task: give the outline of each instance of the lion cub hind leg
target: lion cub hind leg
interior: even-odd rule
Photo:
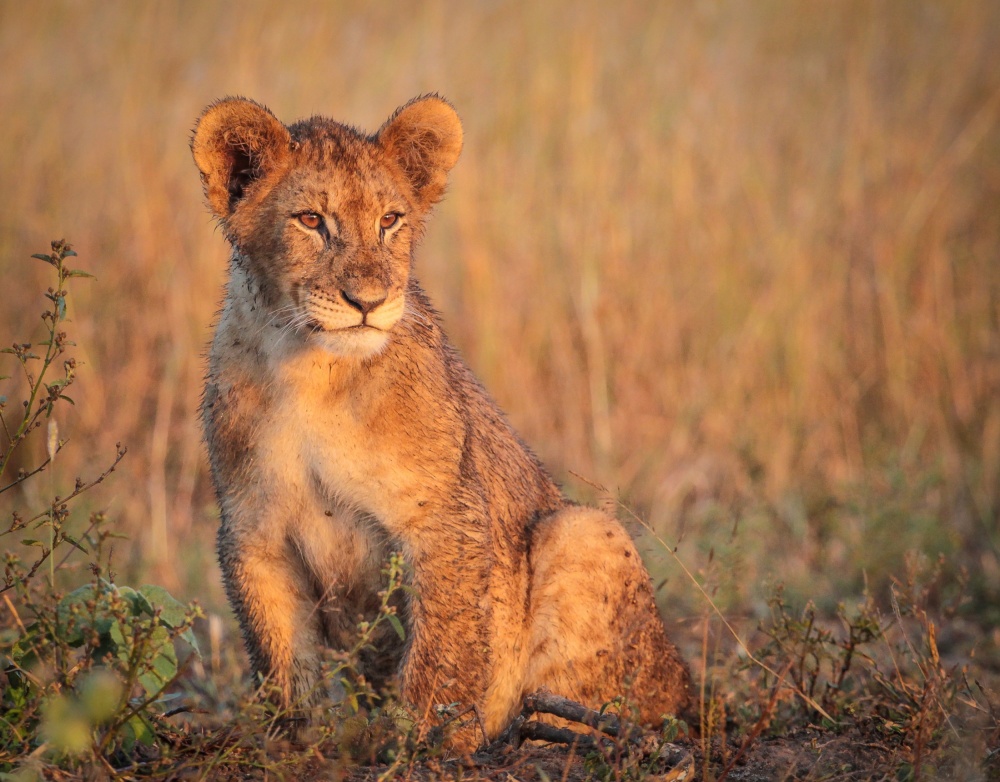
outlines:
[[[569,507],[543,520],[534,530],[531,545],[531,621],[529,631],[529,656],[525,694],[543,688],[596,709],[621,694],[638,709],[640,722],[659,725],[663,715],[684,713],[691,704],[690,675],[675,646],[668,640],[654,602],[649,576],[628,533],[616,519],[593,508]]]

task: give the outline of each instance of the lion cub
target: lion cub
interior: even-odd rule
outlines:
[[[255,101],[229,97],[210,106],[198,120],[191,146],[210,206],[232,246],[229,280],[211,351],[202,415],[222,517],[217,547],[228,596],[239,619],[254,670],[277,684],[289,705],[313,699],[323,647],[343,648],[355,631],[356,617],[378,608],[382,566],[390,551],[401,550],[410,569],[413,596],[400,611],[406,626],[405,644],[390,629],[367,664],[366,677],[378,684],[397,674],[402,696],[422,713],[432,704],[456,702],[478,708],[487,736],[461,730],[452,741],[461,750],[498,735],[518,711],[524,695],[542,687],[595,708],[625,691],[649,724],[690,706],[690,675],[657,615],[648,575],[623,527],[608,514],[570,504],[451,346],[411,270],[416,243],[462,149],[462,126],[449,102],[427,95],[402,106],[373,136],[320,116],[286,126]]]

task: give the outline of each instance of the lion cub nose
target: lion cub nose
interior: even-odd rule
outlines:
[[[341,295],[345,302],[360,312],[364,315],[368,314],[384,303],[387,297],[384,293],[380,298],[374,298],[369,294],[365,296],[355,292],[348,293],[347,291],[341,289]]]

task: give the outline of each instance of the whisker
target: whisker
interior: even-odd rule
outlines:
[[[431,326],[431,321],[424,314],[419,312],[407,302],[404,306],[404,312],[412,317],[413,319],[426,326]]]
[[[260,327],[254,335],[255,337],[259,337],[266,329],[270,327],[283,316],[289,313],[294,313],[298,308],[296,304],[290,303],[275,310],[270,313],[266,321]]]
[[[298,332],[302,326],[309,322],[310,316],[308,312],[298,311],[281,328],[274,343],[275,348],[279,347],[286,337],[290,334]]]

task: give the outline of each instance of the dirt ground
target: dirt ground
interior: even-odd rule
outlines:
[[[730,780],[734,782],[769,782],[773,780],[845,781],[943,779],[1000,781],[1000,753],[994,751],[981,766],[974,757],[944,758],[929,753],[918,762],[910,750],[891,741],[876,741],[853,730],[836,736],[825,730],[806,729],[783,736],[757,739],[741,757],[739,743],[731,742],[723,754],[717,745],[711,749],[708,764],[702,747],[693,742],[667,745],[656,761],[627,761],[615,768],[565,746],[526,747],[493,756],[480,755],[464,760],[425,762],[391,770],[388,766],[356,767],[345,772],[344,778],[353,782],[369,782],[390,778],[415,780],[470,779],[503,782],[546,782],[557,780],[568,782],[598,779],[643,779],[667,782],[692,782]]]

